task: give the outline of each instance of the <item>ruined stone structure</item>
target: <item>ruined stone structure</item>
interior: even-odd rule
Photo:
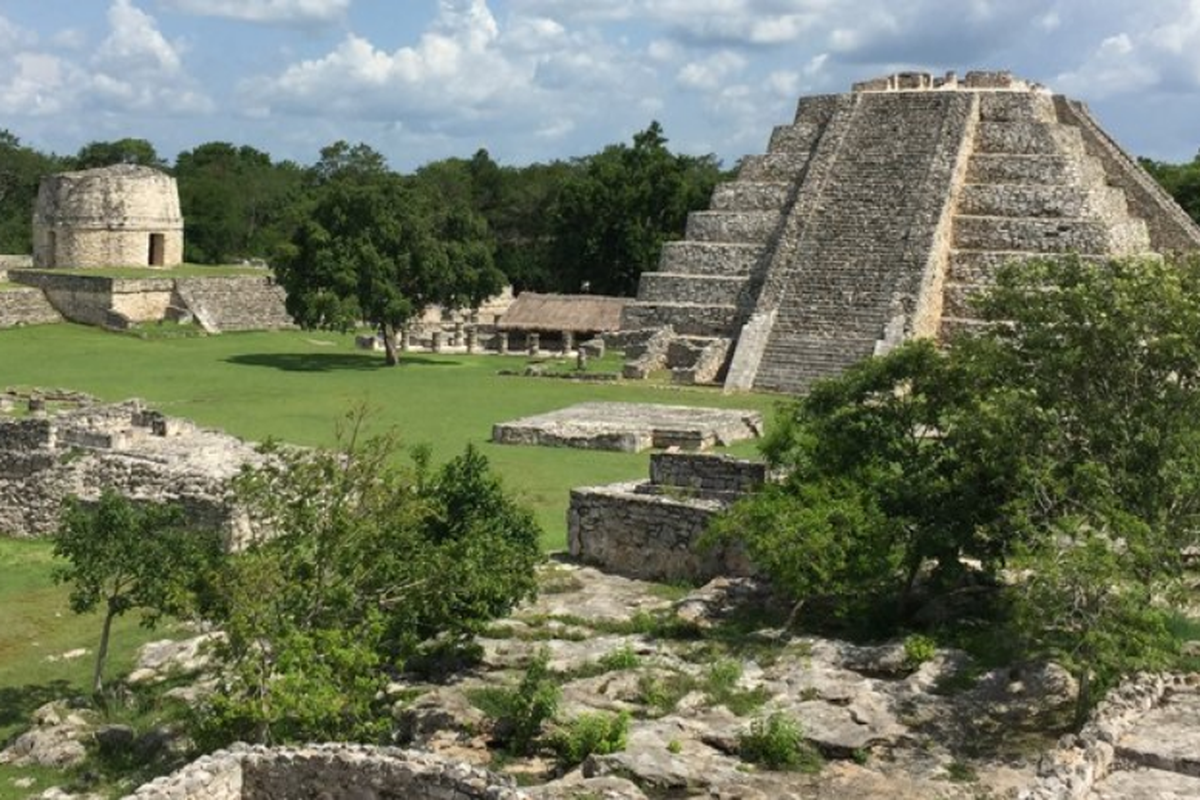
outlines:
[[[42,292],[34,288],[18,287],[0,287],[0,328],[61,322],[62,318]]]
[[[703,408],[684,406],[590,401],[548,413],[495,424],[492,433],[492,441],[500,444],[533,445],[628,452],[638,452],[651,448],[678,448],[691,451],[706,450],[716,446],[724,446],[761,435],[763,421],[760,413],[748,410]]]
[[[34,265],[39,268],[77,268],[127,266],[170,267],[181,263],[183,251],[183,222],[175,179],[162,172],[148,167],[123,164],[101,168],[45,176],[41,184],[33,217]]]
[[[58,274],[51,271],[14,270],[8,275],[12,281],[31,287],[28,291],[44,295],[43,306],[49,306],[56,317],[42,321],[57,321],[59,316],[74,322],[116,329],[126,329],[135,324],[164,321],[193,321],[208,333],[292,328],[296,325],[286,311],[284,290],[268,275],[242,275],[223,277],[114,278],[98,275]],[[8,327],[21,321],[6,313],[4,293],[0,293],[0,327]]]
[[[755,571],[740,548],[734,546],[703,549],[698,544],[712,517],[768,480],[765,464],[726,457],[677,453],[652,454],[649,480],[573,489],[568,514],[568,548],[572,557],[623,576],[656,581],[703,581],[719,576],[751,576]]]
[[[518,800],[527,796],[516,789],[511,778],[427,754],[393,748],[334,744],[294,748],[271,748],[240,745],[201,758],[176,773],[156,779],[129,795],[125,800],[271,800],[275,798],[405,798],[411,800]]]
[[[108,406],[74,398],[71,407],[49,415],[44,409],[45,397],[33,396],[26,402],[37,411],[26,417],[0,417],[0,535],[23,537],[45,536],[55,532],[62,502],[70,495],[88,499],[96,497],[106,487],[138,500],[179,502],[195,524],[223,530],[232,547],[250,533],[249,521],[230,498],[229,482],[245,464],[261,463],[263,458],[251,445],[216,431],[199,429],[188,422],[145,409],[137,400]]]
[[[663,366],[692,371],[704,353],[709,362],[701,379],[723,379],[727,390],[762,389],[802,393],[815,380],[914,336],[942,336],[972,321],[966,298],[990,281],[1001,264],[1016,258],[1074,253],[1099,257],[1200,249],[1200,230],[1159,186],[1101,130],[1084,105],[1003,73],[970,72],[963,80],[908,73],[856,85],[850,94],[802,97],[793,123],[775,129],[766,155],[745,158],[735,181],[717,187],[709,210],[691,215],[685,240],[665,246],[658,271],[642,275],[637,301],[626,307],[622,329],[671,331],[658,345],[638,354],[634,374]]]

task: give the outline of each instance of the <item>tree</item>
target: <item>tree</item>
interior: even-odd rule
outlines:
[[[1028,567],[1033,576],[1007,597],[1016,610],[1011,620],[1028,653],[1056,657],[1074,669],[1082,685],[1081,706],[1124,671],[1161,662],[1172,646],[1165,624],[1168,600],[1181,581],[1183,548],[1196,545],[1200,511],[1200,259],[1092,262],[1066,258],[1007,266],[978,308],[990,325],[940,351],[921,341],[857,366],[793,404],[764,446],[769,461],[792,472],[786,482],[735,508],[717,530],[728,539],[744,534],[752,556],[801,602],[832,594],[836,610],[877,614],[891,608],[902,613],[918,572],[930,569],[922,591],[945,595],[963,584],[971,558],[979,561],[975,579],[993,582],[1002,566]]]
[[[439,198],[415,190],[396,175],[375,169],[376,160],[359,152],[352,160],[359,165],[325,169],[314,209],[276,258],[277,277],[288,293],[288,311],[303,327],[348,330],[365,321],[380,331],[385,344],[387,365],[397,364],[396,331],[431,303],[455,309],[477,304],[502,289],[504,276],[494,267],[486,223],[467,207],[448,204]]]
[[[54,555],[69,562],[54,571],[55,582],[71,584],[69,600],[74,613],[88,613],[102,606],[104,617],[93,673],[92,690],[98,694],[103,688],[102,676],[114,619],[133,609],[142,609],[144,625],[152,626],[164,615],[180,615],[192,606],[194,591],[222,553],[220,537],[216,533],[185,529],[183,509],[177,505],[136,503],[111,490],[105,490],[94,507],[72,498],[64,506],[60,527],[54,541]]]
[[[421,655],[431,644],[464,643],[488,620],[505,613],[536,590],[534,567],[540,559],[538,527],[530,513],[509,498],[481,455],[472,448],[435,470],[420,449],[411,464],[397,465],[394,436],[361,439],[361,417],[354,418],[337,451],[298,451],[273,448],[274,465],[247,471],[239,481],[238,494],[259,519],[269,520],[275,535],[232,557],[220,583],[225,602],[214,617],[228,636],[228,682],[203,711],[201,738],[213,747],[239,739],[262,742],[340,739],[378,741],[388,723],[377,698],[393,673]]]
[[[41,178],[63,168],[62,160],[21,144],[19,138],[7,130],[0,129],[0,253],[29,253],[32,248],[32,231],[30,220],[35,204]]]
[[[227,142],[210,142],[178,155],[174,170],[179,186],[181,209],[188,224],[185,245],[185,260],[197,263],[227,263],[242,257],[269,257],[291,234],[305,199],[305,171],[291,162],[272,163],[269,155],[248,146],[237,147]]]
[[[1142,158],[1139,162],[1163,187],[1192,218],[1200,223],[1200,152],[1191,162],[1176,164],[1154,161]]]
[[[661,125],[653,121],[649,127],[633,137],[633,146],[614,145],[582,161],[578,174],[562,188],[553,219],[553,256],[563,273],[569,291],[578,291],[586,285],[589,291],[607,294],[634,295],[641,272],[656,268],[664,241],[683,236],[688,212],[706,207],[721,173],[714,156],[696,157],[672,154],[667,148]]]
[[[83,146],[73,159],[74,168],[82,170],[121,164],[132,164],[162,169],[166,169],[166,163],[157,153],[153,145],[148,140],[137,138],[124,138],[116,141],[93,141]]]

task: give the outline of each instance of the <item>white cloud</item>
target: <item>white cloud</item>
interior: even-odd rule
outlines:
[[[746,59],[737,53],[724,49],[702,60],[690,62],[680,69],[677,75],[678,83],[687,88],[697,90],[713,90],[728,82],[731,77],[741,72],[746,66]]]
[[[1080,63],[1059,75],[1053,82],[1056,89],[1100,98],[1159,90],[1200,93],[1200,0],[1175,0],[1162,7],[1155,6],[1153,13],[1143,13],[1122,21],[1123,29],[1104,38],[1089,51]]]
[[[343,18],[352,0],[157,0],[160,6],[185,13],[201,16],[222,17],[257,23],[307,24],[331,22]]]
[[[174,75],[180,73],[182,61],[177,46],[168,42],[158,29],[153,18],[132,4],[131,0],[115,0],[109,10],[108,17],[110,32],[100,45],[93,58],[93,65],[101,70],[131,76],[155,76]]]

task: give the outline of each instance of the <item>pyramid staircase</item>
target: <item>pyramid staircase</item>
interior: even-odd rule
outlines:
[[[804,171],[829,114],[826,106],[816,103],[801,107],[793,124],[774,128],[766,154],[744,158],[735,180],[716,186],[708,211],[690,213],[684,240],[665,243],[657,271],[641,274],[637,299],[626,306],[622,318],[622,330],[671,328],[676,340],[653,367],[671,366],[676,382],[703,383],[721,379],[731,346],[754,304],[764,260],[770,257]],[[646,364],[637,371],[646,372]]]
[[[953,239],[944,291],[940,337],[944,339],[962,329],[979,323],[969,298],[990,286],[1001,266],[1015,260],[1056,257],[1071,253],[1090,259],[1145,253],[1151,249],[1147,223],[1130,215],[1123,190],[1108,185],[1103,165],[1086,152],[1080,128],[1059,123],[1052,96],[1044,93],[981,94],[978,123],[965,182],[959,189],[953,224]]]

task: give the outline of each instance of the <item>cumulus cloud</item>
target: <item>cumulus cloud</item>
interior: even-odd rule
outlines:
[[[352,0],[158,0],[158,4],[162,7],[185,13],[201,16],[221,17],[256,23],[309,24],[331,22],[343,18]]]
[[[725,49],[702,60],[690,62],[680,69],[677,75],[678,82],[687,89],[713,90],[728,82],[730,78],[745,69],[747,63],[745,57]]]
[[[1200,93],[1200,0],[1173,0],[1121,21],[1123,29],[1105,37],[1092,47],[1080,63],[1058,75],[1054,82],[1056,88],[1067,92],[1086,93],[1095,99],[1144,92],[1156,89],[1174,92]]]
[[[280,112],[305,115],[332,109],[351,118],[398,122],[407,131],[450,130],[470,131],[485,125],[525,126],[541,137],[563,136],[577,128],[582,117],[607,111],[591,105],[594,97],[646,88],[647,82],[629,80],[636,67],[619,47],[590,31],[571,31],[554,18],[537,15],[512,17],[501,27],[485,0],[441,0],[435,22],[411,44],[392,50],[382,49],[362,34],[352,33],[327,54],[292,64],[276,74],[249,79],[241,85],[242,96],[263,113]]]

